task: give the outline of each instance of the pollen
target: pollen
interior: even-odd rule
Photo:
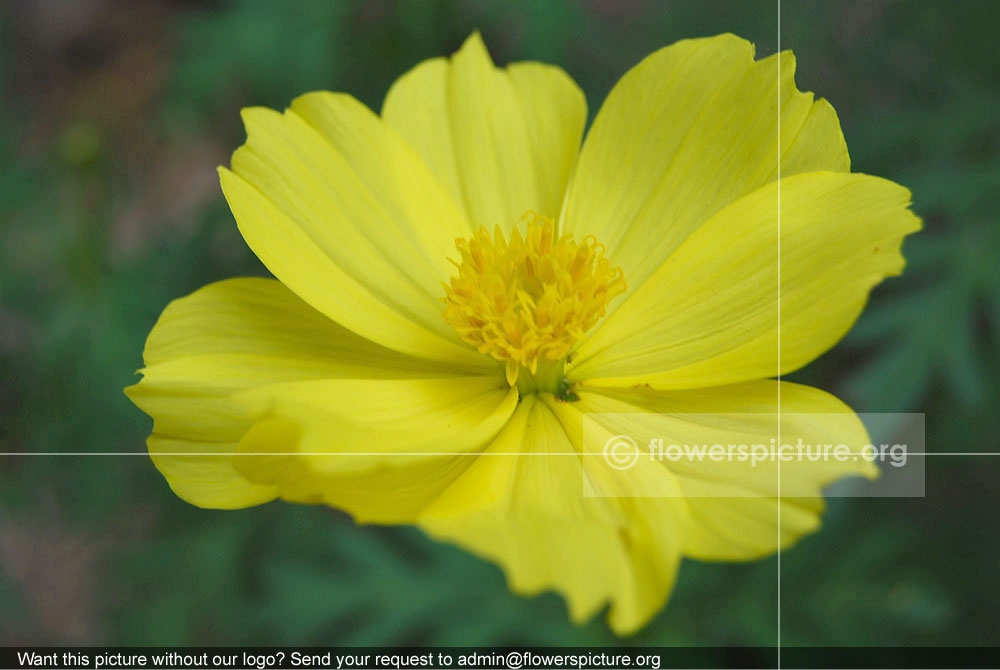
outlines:
[[[606,248],[591,235],[578,242],[570,235],[556,236],[554,219],[528,211],[514,228],[508,240],[499,226],[491,234],[483,226],[470,238],[456,240],[460,261],[452,261],[458,272],[444,287],[446,291],[444,317],[464,341],[505,364],[507,381],[514,386],[523,368],[535,376],[540,365],[550,369],[552,362],[561,362],[605,314],[610,301],[627,290],[623,272],[605,257]]]

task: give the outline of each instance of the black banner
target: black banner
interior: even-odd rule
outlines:
[[[407,670],[416,669],[521,670],[592,669],[597,670],[631,668],[658,670],[667,668],[720,669],[792,668],[1000,668],[999,647],[906,648],[902,647],[792,647],[775,647],[682,647],[476,648],[452,647],[366,648],[279,647],[244,648],[224,647],[123,647],[117,648],[13,647],[0,649],[0,667],[7,669],[70,670],[144,669],[219,670],[247,669],[258,670],[315,669],[320,670]]]

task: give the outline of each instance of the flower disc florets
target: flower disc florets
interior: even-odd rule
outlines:
[[[605,249],[592,235],[577,243],[570,234],[556,239],[554,219],[529,212],[518,225],[527,224],[524,236],[516,226],[507,240],[498,225],[491,236],[484,226],[469,239],[461,239],[456,242],[462,261],[455,262],[458,272],[445,287],[446,292],[444,317],[464,341],[505,364],[508,383],[516,384],[521,367],[536,375],[540,363],[563,360],[605,313],[610,300],[624,292],[626,287],[621,269],[613,266],[604,255]]]

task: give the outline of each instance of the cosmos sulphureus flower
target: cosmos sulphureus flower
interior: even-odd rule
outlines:
[[[772,433],[813,442],[832,435],[849,446],[869,441],[859,419],[844,403],[820,390],[773,379],[813,360],[842,338],[860,314],[873,285],[902,271],[901,240],[920,226],[905,188],[881,178],[855,173],[832,105],[795,88],[795,58],[787,51],[755,62],[753,45],[732,35],[678,42],[647,57],[617,82],[583,140],[587,112],[583,93],[561,69],[532,62],[495,67],[478,33],[452,57],[424,61],[393,84],[378,115],[347,94],[319,92],[299,96],[284,113],[256,107],[242,111],[248,139],[220,172],[223,190],[245,241],[275,278],[239,278],[214,283],[168,305],[148,337],[141,381],[126,392],[155,422],[148,446],[152,459],[178,496],[202,508],[242,508],[276,500],[330,505],[364,523],[411,524],[499,565],[516,593],[556,590],[579,622],[605,609],[616,633],[634,632],[664,606],[683,557],[741,562],[767,555],[819,527],[823,487],[845,475],[874,475],[868,460],[786,462],[778,464],[637,462],[629,469],[598,467],[599,455],[584,437],[584,417],[593,416],[598,436],[628,434],[649,421],[666,421],[673,443],[764,440]]]

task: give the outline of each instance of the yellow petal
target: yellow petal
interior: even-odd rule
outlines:
[[[638,445],[638,464],[649,460],[668,469],[676,479],[691,519],[683,550],[686,556],[707,560],[751,560],[774,552],[778,547],[778,497],[780,480],[780,543],[784,548],[818,527],[824,507],[822,488],[845,476],[877,477],[878,467],[865,458],[863,449],[870,440],[858,417],[841,401],[818,389],[780,381],[781,413],[777,404],[779,382],[764,380],[719,388],[668,392],[643,389],[580,391],[579,411],[588,413],[587,438],[602,446],[613,435],[630,435]],[[769,447],[773,444],[788,445],[787,459],[740,459],[739,445]],[[697,447],[710,445],[735,446],[734,458],[699,456]],[[800,444],[818,457],[824,445],[845,445],[841,451],[829,450],[826,458],[799,458],[795,450]],[[669,446],[695,449],[691,458],[666,457],[683,453]],[[650,446],[653,438],[663,439],[663,444]]]
[[[400,467],[433,458],[472,453],[485,446],[510,418],[518,402],[518,393],[500,377],[449,377],[434,379],[338,379],[282,383],[245,391],[235,398],[257,421],[241,442],[241,452],[283,453],[272,458],[240,458],[239,470],[255,481],[278,482],[298,496],[298,475],[359,473],[376,469]],[[293,440],[275,439],[276,431],[294,427]],[[278,470],[299,473],[278,476]],[[262,433],[256,424],[269,424]]]
[[[254,484],[235,473],[231,454],[239,447],[237,442],[203,442],[164,437],[154,433],[146,440],[151,459],[156,467],[166,479],[173,492],[180,498],[199,507],[214,509],[238,509],[262,504],[275,499],[279,493],[275,486]]]
[[[416,154],[381,119],[350,96],[327,93],[313,93],[298,98],[284,114],[259,107],[243,111],[248,136],[246,144],[233,154],[232,171],[220,169],[223,189],[245,240],[274,275],[305,301],[345,327],[386,347],[424,358],[482,364],[482,359],[461,342],[441,317],[442,282],[450,277],[452,268],[447,259],[455,254],[454,240],[470,231],[457,209]]]
[[[242,474],[277,490],[281,498],[290,502],[310,504],[324,504],[349,512],[357,522],[387,524],[414,523],[421,512],[471,464],[473,458],[467,455],[417,457],[397,465],[361,471],[324,472],[305,464],[302,458],[286,455],[296,449],[304,434],[300,424],[278,417],[269,417],[256,422],[244,438],[237,459],[237,468]],[[260,456],[263,449],[273,456]]]
[[[566,183],[576,157],[586,117],[586,104],[582,92],[561,69],[537,63],[519,63],[502,70],[495,67],[478,33],[473,34],[450,61],[442,58],[427,60],[399,79],[388,93],[381,115],[413,146],[475,226],[501,226],[506,232],[528,209],[555,217],[561,205]]]
[[[775,181],[725,208],[688,237],[642,286],[630,292],[617,310],[581,346],[569,377],[602,385],[621,386],[648,384],[657,389],[698,388],[774,376],[778,373],[779,268],[778,201],[780,187],[780,313],[781,373],[792,371],[811,361],[840,340],[860,314],[871,288],[887,276],[899,274],[905,265],[899,249],[904,236],[920,228],[920,220],[908,210],[910,193],[892,182],[866,175],[837,173],[808,173]]]
[[[781,175],[786,176],[814,170],[848,171],[849,157],[836,115],[829,104],[797,90],[794,83],[795,59],[789,51],[755,62],[753,44],[730,34],[714,37],[682,41],[653,53],[626,74],[609,94],[586,138],[569,190],[562,218],[563,230],[581,239],[591,233],[607,246],[609,259],[624,269],[630,288],[637,288],[689,234],[731,202],[777,178],[780,110]]]
[[[264,385],[297,380],[332,378],[395,378],[441,376],[442,371],[358,337],[317,312],[277,281],[247,278],[218,282],[169,304],[148,337],[144,354],[143,380],[125,391],[132,401],[155,420],[148,446],[154,461],[178,496],[198,506],[232,508],[253,505],[277,497],[277,487],[249,482],[234,470],[231,455],[251,421],[245,410],[232,402],[232,394]],[[195,454],[169,457],[168,453]]]
[[[612,497],[584,496],[585,472],[580,454],[579,431],[575,431],[576,445],[563,424],[579,425],[579,413],[565,404],[551,409],[533,396],[523,398],[516,413],[496,441],[420,515],[418,525],[437,538],[450,541],[501,566],[513,591],[529,595],[552,589],[565,597],[573,620],[584,621],[610,602],[609,623],[618,633],[633,633],[661,608],[673,586],[686,524],[684,504],[676,495],[655,500],[614,496],[632,485],[626,478],[613,476],[592,483]],[[632,476],[660,476],[655,485],[674,491],[675,486],[665,468],[656,472],[637,470]]]
[[[242,439],[236,457],[236,470],[251,482],[276,487],[281,498],[293,502],[328,505],[348,511],[359,522],[390,523],[413,523],[422,510],[474,462],[476,452],[486,446],[509,419],[517,404],[517,391],[506,386],[501,378],[458,378],[411,380],[340,380],[280,384],[241,394],[238,400],[256,419]]]

